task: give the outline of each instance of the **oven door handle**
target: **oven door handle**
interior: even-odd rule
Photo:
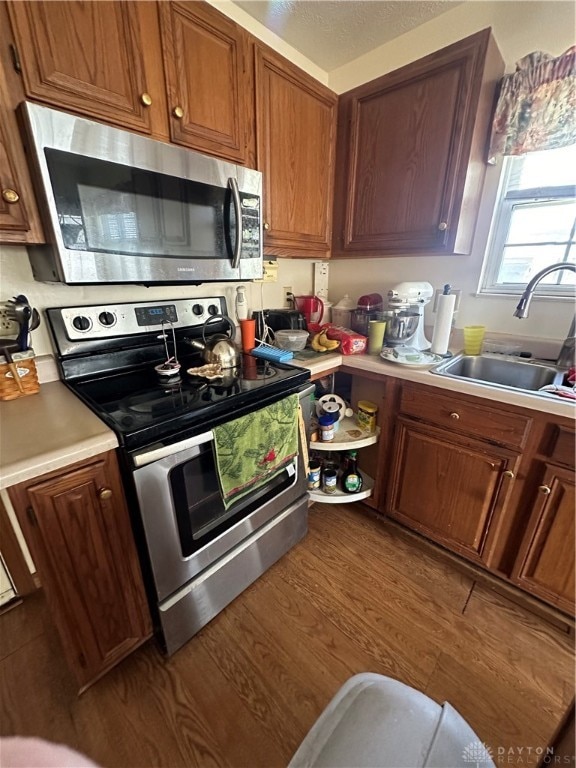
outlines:
[[[239,265],[241,250],[242,222],[242,214],[241,203],[238,185],[236,178],[230,177],[228,180],[228,185],[231,190],[236,219],[236,229],[233,255],[231,261],[231,265],[233,269],[237,269]]]
[[[141,467],[184,450],[201,445],[205,443],[213,441],[214,437],[213,431],[209,431],[173,444],[150,450],[133,456],[133,462],[135,467]]]

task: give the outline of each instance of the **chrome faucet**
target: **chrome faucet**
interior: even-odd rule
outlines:
[[[535,288],[544,277],[555,271],[568,270],[576,273],[576,265],[565,263],[560,263],[549,266],[543,269],[534,276],[528,283],[514,312],[514,316],[521,319],[528,317],[530,305]],[[575,339],[576,327],[575,318],[573,317],[567,337],[564,341],[556,363],[559,367],[568,368],[575,365]]]

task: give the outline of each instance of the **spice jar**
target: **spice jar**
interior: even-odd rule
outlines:
[[[325,442],[333,441],[335,432],[334,425],[335,420],[333,414],[323,414],[318,419],[320,441]]]
[[[358,403],[357,422],[360,428],[364,431],[372,433],[376,431],[376,414],[378,410],[378,406],[370,401],[364,400],[360,400]]]

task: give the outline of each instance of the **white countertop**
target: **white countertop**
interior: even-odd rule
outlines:
[[[61,381],[52,381],[42,384],[38,393],[8,401],[0,401],[0,488],[5,488],[77,462],[117,447],[118,443],[115,433],[85,405]]]
[[[509,404],[567,418],[576,419],[576,401],[565,399],[555,396],[533,395],[486,384],[482,384],[461,379],[456,379],[432,373],[429,369],[413,368],[401,364],[386,361],[376,355],[344,355],[329,353],[311,361],[291,361],[291,364],[309,368],[313,376],[339,366],[348,373],[365,372],[398,378],[452,391],[471,395],[494,401],[502,405]]]

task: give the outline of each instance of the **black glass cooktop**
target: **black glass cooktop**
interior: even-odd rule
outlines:
[[[224,371],[224,378],[212,380],[188,374],[183,366],[179,377],[167,381],[159,378],[153,366],[69,384],[73,391],[116,432],[122,445],[128,448],[141,447],[158,441],[171,442],[212,427],[221,422],[266,405],[296,390],[309,379],[309,371],[288,365],[273,363],[242,354],[242,362],[238,369]]]

